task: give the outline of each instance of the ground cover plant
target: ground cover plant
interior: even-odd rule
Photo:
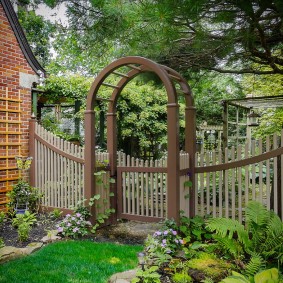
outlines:
[[[123,245],[111,243],[98,243],[90,241],[77,241],[70,240],[53,243],[46,246],[37,252],[27,257],[16,260],[0,265],[0,282],[11,283],[29,282],[30,283],[41,283],[79,282],[88,283],[86,282],[105,283],[110,276],[115,273],[134,268],[137,266],[137,253],[142,250],[142,246],[136,245]]]
[[[176,283],[197,282],[211,283],[215,282],[230,283],[244,282],[259,283],[283,282],[282,272],[283,268],[283,223],[276,214],[268,210],[260,203],[252,201],[247,205],[245,212],[245,224],[240,223],[236,220],[223,218],[203,218],[198,216],[192,219],[182,216],[179,227],[173,220],[167,220],[161,230],[156,232],[145,241],[144,253],[142,266],[137,273],[134,283],[153,282],[172,282]]]

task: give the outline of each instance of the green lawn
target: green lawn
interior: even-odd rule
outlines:
[[[110,276],[115,273],[134,268],[137,266],[137,253],[144,248],[140,246],[121,245],[110,243],[97,243],[89,241],[63,241],[50,244],[33,254],[29,256],[0,265],[0,282],[7,283],[58,283],[62,282],[83,283],[105,283]]]

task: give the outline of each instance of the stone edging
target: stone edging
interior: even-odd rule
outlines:
[[[57,240],[61,239],[61,237],[57,236],[57,230],[51,230],[53,231],[49,231],[47,236],[43,237],[40,242],[34,242],[29,244],[24,248],[18,248],[11,246],[5,246],[1,248],[0,249],[0,264],[14,259],[29,255],[30,254],[40,249],[44,244],[56,241]]]

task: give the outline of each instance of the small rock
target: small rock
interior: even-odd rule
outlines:
[[[21,257],[26,254],[25,248],[17,248],[10,246],[6,246],[0,249],[0,263],[3,263],[7,261]]]
[[[108,282],[111,283],[127,283],[131,282],[131,281],[136,275],[136,269],[132,270],[126,271],[125,272],[117,273],[111,276]]]
[[[61,237],[53,235],[48,235],[44,237],[41,239],[41,242],[46,243],[54,242],[54,241],[62,239],[61,238]]]
[[[27,252],[27,254],[30,254],[40,249],[43,245],[43,243],[39,242],[35,242],[28,244],[26,248]]]

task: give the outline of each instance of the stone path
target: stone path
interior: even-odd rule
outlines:
[[[130,238],[133,237],[140,239],[143,242],[146,238],[148,234],[152,234],[156,231],[160,229],[162,225],[159,223],[146,223],[135,221],[130,221],[128,222],[122,223],[118,223],[118,224],[111,227],[111,231],[112,235],[121,234],[122,233],[128,237]],[[111,283],[130,283],[132,279],[136,276],[136,269],[132,270],[131,270],[119,273],[112,275],[108,282]]]

